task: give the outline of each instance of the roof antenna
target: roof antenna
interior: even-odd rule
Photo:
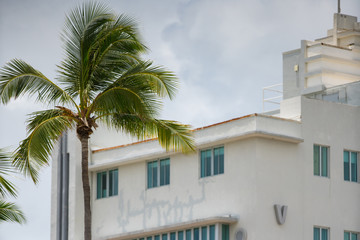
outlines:
[[[340,0],[338,0],[338,14],[342,13],[341,12],[340,4]]]

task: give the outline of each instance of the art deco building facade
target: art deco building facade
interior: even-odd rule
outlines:
[[[196,152],[188,155],[164,151],[155,139],[135,143],[128,137],[107,131],[96,132],[90,142],[92,149],[89,169],[91,173],[93,238],[115,240],[257,240],[262,239],[275,240],[284,239],[301,240],[360,239],[360,92],[360,24],[355,17],[342,14],[334,14],[334,29],[328,31],[327,37],[313,41],[302,41],[299,49],[283,53],[283,98],[279,111],[244,116],[194,130]],[[52,239],[82,239],[83,229],[83,204],[79,143],[74,133],[69,132],[62,140],[53,165],[52,218]]]

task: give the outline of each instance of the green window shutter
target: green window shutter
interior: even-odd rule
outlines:
[[[183,231],[179,231],[178,234],[178,240],[184,240],[184,232]]]
[[[103,172],[101,173],[102,183],[101,196],[102,198],[107,197],[107,173],[105,172]]]
[[[101,173],[97,173],[97,199],[103,198],[102,197],[102,189],[101,191],[102,187],[102,180]]]
[[[160,160],[160,186],[166,185],[170,184],[170,159],[162,159],[164,160]]]
[[[210,176],[212,175],[211,166],[212,154],[212,150],[210,149],[211,150],[206,150],[205,165],[205,176]]]
[[[203,227],[201,229],[201,240],[208,240],[207,235],[207,226]]]
[[[220,174],[224,173],[224,147],[214,148],[214,175]]]
[[[344,240],[350,240],[350,232],[344,232]]]
[[[344,180],[346,181],[350,181],[350,158],[349,151],[344,151]]]
[[[315,227],[314,228],[314,236],[313,240],[320,240],[320,229]]]
[[[158,161],[154,161],[152,162],[148,162],[148,188],[158,187],[158,175],[157,170],[158,166]]]
[[[320,146],[316,145],[314,145],[313,153],[314,167],[314,175],[319,176],[320,176]]]
[[[325,228],[321,229],[321,240],[328,240],[328,229],[323,229]]]
[[[205,159],[206,153],[205,151],[201,151],[201,161],[200,166],[201,164],[200,168],[201,166],[201,177],[205,177]]]
[[[328,175],[328,148],[326,147],[321,147],[321,176],[327,177]]]
[[[209,227],[209,231],[210,239],[208,240],[215,240],[215,225],[210,225]]]
[[[351,233],[351,240],[358,240],[357,236],[358,238],[358,234],[356,233]]]
[[[162,240],[167,240],[168,239],[168,235],[166,234],[162,234]]]
[[[229,225],[225,224],[223,224],[222,227],[222,240],[229,240]]]
[[[194,228],[193,231],[193,240],[200,240],[199,237],[199,228]]]
[[[109,171],[109,196],[114,196],[118,194],[118,169]]]
[[[357,178],[357,153],[355,152],[351,152],[351,180],[352,182],[356,182],[358,181]]]
[[[186,240],[192,240],[191,235],[191,229],[187,229],[189,230],[186,230]]]

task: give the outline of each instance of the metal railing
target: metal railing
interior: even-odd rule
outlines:
[[[269,103],[273,104],[280,105],[281,99],[282,101],[283,95],[282,84],[277,84],[273,85],[266,87],[263,88],[263,112],[265,112],[265,103]],[[272,95],[269,97],[264,97],[267,95]],[[281,91],[280,89],[281,86]]]

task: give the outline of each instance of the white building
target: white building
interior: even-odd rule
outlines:
[[[91,139],[92,154],[89,169],[91,173],[93,238],[115,240],[236,240],[286,239],[299,240],[360,239],[360,126],[360,24],[355,17],[342,14],[334,14],[334,29],[328,31],[327,37],[313,41],[301,41],[301,48],[283,53],[283,100],[278,111],[262,114],[252,114],[194,130],[197,152],[186,155],[179,153],[167,152],[154,140],[130,143],[132,139],[110,132],[96,132]],[[54,161],[53,167],[52,214],[52,239],[83,239],[83,203],[80,164],[80,145],[74,133],[69,133],[67,138],[62,140],[59,161]]]

